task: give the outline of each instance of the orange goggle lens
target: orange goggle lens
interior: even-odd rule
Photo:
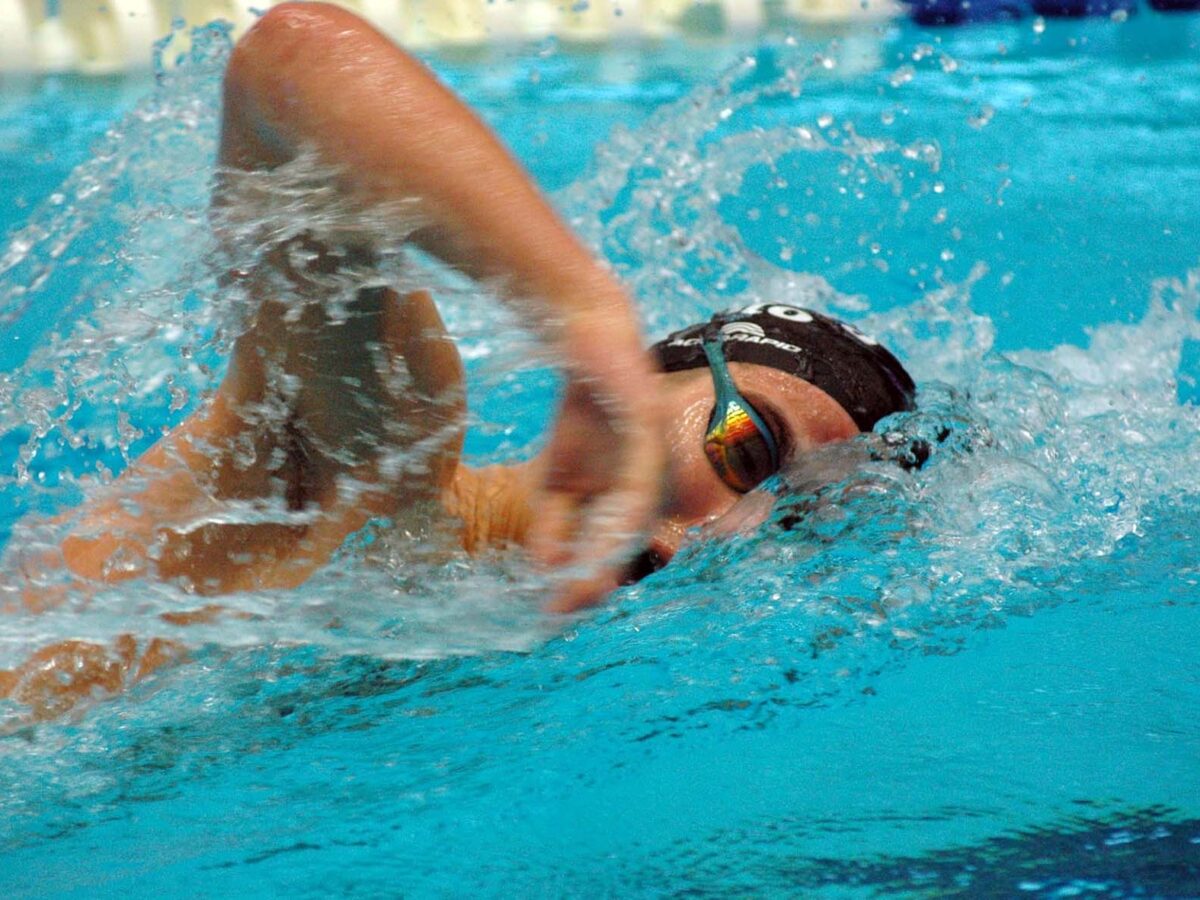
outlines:
[[[778,445],[774,436],[762,418],[738,391],[728,370],[720,344],[716,341],[706,341],[703,346],[713,378],[716,397],[716,402],[705,437],[705,454],[721,479],[734,490],[744,494],[778,470],[780,462]]]

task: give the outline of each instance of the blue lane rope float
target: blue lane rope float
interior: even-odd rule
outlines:
[[[900,0],[907,6],[910,17],[919,24],[930,26],[952,26],[983,22],[1020,19],[1029,16],[1036,16],[1061,18],[1110,17],[1120,13],[1133,14],[1139,10],[1138,0]],[[1200,0],[1146,0],[1151,9],[1166,13],[1186,12],[1200,10]]]
[[[1090,16],[1110,16],[1116,12],[1123,11],[1128,13],[1135,12],[1137,8],[1136,0],[1031,0],[1031,5],[1034,13],[1041,16],[1078,18]]]
[[[957,25],[978,22],[1019,19],[1029,14],[1028,5],[1022,0],[905,0],[909,5],[909,11],[912,19],[922,25]]]

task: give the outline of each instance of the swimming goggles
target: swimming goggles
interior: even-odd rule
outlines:
[[[708,424],[704,446],[705,454],[723,482],[738,493],[746,493],[778,470],[780,465],[780,454],[777,440],[761,416],[739,392],[728,369],[722,346],[723,339],[719,330],[715,328],[704,335],[702,346],[713,378],[716,402]]]

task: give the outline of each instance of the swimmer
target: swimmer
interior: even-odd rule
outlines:
[[[370,245],[306,232],[266,251],[257,270],[235,273],[255,296],[258,311],[233,348],[228,371],[213,398],[135,461],[114,483],[69,517],[69,534],[41,565],[66,572],[66,590],[86,591],[144,577],[172,582],[200,597],[300,585],[331,558],[348,536],[380,517],[400,523],[431,515],[457,524],[465,548],[525,547],[536,564],[575,572],[552,600],[552,608],[568,612],[596,602],[615,587],[668,563],[692,529],[719,521],[742,496],[800,454],[871,429],[881,417],[912,406],[913,383],[892,354],[846,325],[804,309],[771,303],[735,311],[673,334],[645,352],[631,298],[609,270],[594,260],[487,127],[419,63],[364,21],[340,8],[318,3],[285,3],[268,11],[233,50],[225,77],[215,221],[253,203],[254,178],[307,154],[335,175],[331,201],[379,217],[397,211],[396,228],[416,246],[476,280],[491,283],[564,363],[564,397],[545,449],[525,464],[472,469],[460,460],[465,423],[463,367],[428,291],[400,294],[379,284]],[[0,694],[29,705],[37,717],[54,716],[95,693],[112,693],[184,653],[174,641],[126,635],[111,646],[70,640],[42,649],[20,668],[0,673]],[[174,625],[226,614],[207,600],[200,609],[163,616]],[[38,611],[56,602],[46,591],[26,590],[14,605]],[[349,277],[364,284],[335,317],[329,309]]]

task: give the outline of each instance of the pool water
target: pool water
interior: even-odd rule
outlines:
[[[261,619],[188,630],[195,661],[65,721],[29,727],[9,708],[0,749],[0,884],[10,896],[144,894],[726,896],[1200,896],[1200,697],[1197,523],[1200,493],[1200,21],[1144,13],[1126,21],[1020,22],[932,32],[911,26],[736,44],[581,52],[553,44],[432,62],[504,136],[580,231],[632,285],[653,335],[721,306],[767,298],[806,303],[852,319],[894,347],[922,384],[921,409],[884,426],[906,437],[945,437],[919,472],[868,460],[858,445],[818,454],[781,474],[773,519],[753,534],[692,544],[674,563],[591,614],[565,620],[540,613],[545,583],[510,560],[448,558],[433,535],[368,534],[304,589],[231,599]],[[213,34],[153,86],[54,79],[6,89],[0,120],[7,171],[0,211],[8,236],[0,261],[5,522],[68,507],[195,406],[218,379],[240,299],[219,286],[205,208],[215,144],[217,79],[227,46]],[[467,451],[481,462],[519,457],[535,448],[556,383],[524,337],[480,290],[431,271],[469,367],[474,418]],[[135,585],[45,616],[0,622],[0,668],[55,636],[108,637],[188,601],[168,586]],[[45,539],[37,529],[17,531],[12,543]]]

